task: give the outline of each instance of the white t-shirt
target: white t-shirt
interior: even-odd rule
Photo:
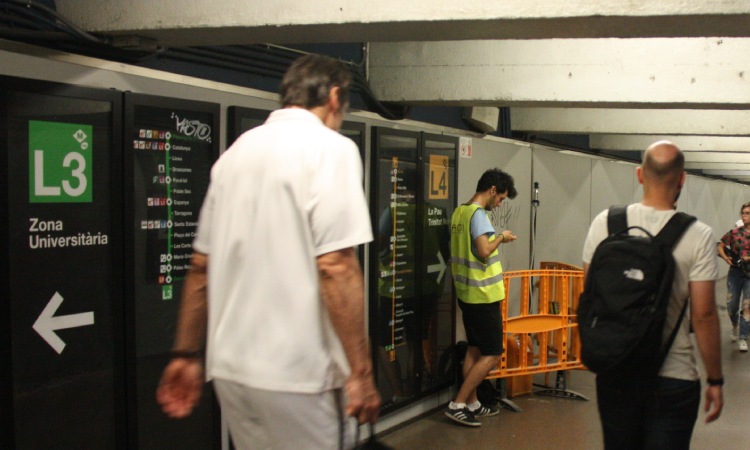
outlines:
[[[686,299],[689,295],[689,282],[715,280],[719,277],[715,253],[715,241],[711,227],[697,220],[685,232],[673,251],[676,265],[676,269],[668,312],[665,336],[674,328]],[[692,343],[689,335],[690,319],[689,306],[660,373],[661,376],[687,380],[697,380],[699,377]],[[641,226],[653,235],[657,234],[674,214],[675,210],[659,210],[636,203],[628,206],[627,211],[628,226]],[[599,243],[607,237],[607,209],[596,216],[591,225],[583,250],[583,262],[589,264]],[[640,233],[631,229],[631,234]]]
[[[359,245],[373,240],[368,209],[362,186],[362,165],[358,150],[351,140],[326,127],[317,116],[304,109],[290,108],[274,111],[264,125],[246,132],[224,153],[211,170],[211,181],[201,212],[197,236],[193,244],[194,250],[209,255],[208,271],[209,307],[207,346],[207,377],[225,379],[256,388],[286,392],[315,393],[342,386],[349,372],[349,366],[320,295],[316,256]]]

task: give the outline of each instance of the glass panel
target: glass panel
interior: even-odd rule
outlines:
[[[418,394],[419,388],[416,368],[417,358],[421,353],[417,307],[417,199],[418,180],[417,165],[418,136],[394,136],[381,134],[377,151],[377,196],[375,201],[377,214],[376,246],[377,260],[377,316],[375,336],[378,365],[378,387],[382,396],[384,409]]]
[[[419,303],[422,307],[422,347],[423,353],[422,390],[428,390],[453,381],[453,374],[447,364],[452,358],[454,335],[454,304],[450,268],[450,221],[456,202],[456,141],[447,142],[432,140],[425,136],[423,157],[422,222],[421,232],[422,266],[422,298]]]
[[[121,249],[119,221],[113,219],[119,195],[112,190],[112,181],[118,162],[112,160],[119,152],[112,148],[113,100],[99,100],[10,91],[5,97],[8,114],[1,151],[7,154],[7,185],[9,236],[9,274],[10,310],[15,448],[113,448],[117,447],[116,398],[121,387],[115,350],[120,328],[116,311],[120,284],[114,262]]]
[[[188,418],[178,421],[167,418],[154,400],[156,388],[172,347],[183,282],[189,268],[194,238],[201,206],[208,187],[210,170],[215,158],[215,115],[212,105],[196,103],[194,107],[176,100],[134,95],[127,103],[126,152],[132,172],[131,180],[130,233],[132,258],[133,308],[133,331],[135,355],[132,384],[135,390],[130,398],[131,412],[137,425],[137,447],[141,449],[175,447],[212,448],[216,439],[213,391],[206,385],[199,405]]]

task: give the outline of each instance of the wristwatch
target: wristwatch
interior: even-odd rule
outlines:
[[[199,359],[202,355],[202,351],[193,351],[175,350],[170,351],[170,359]]]
[[[710,386],[723,386],[724,382],[724,379],[725,378],[721,377],[717,379],[707,378],[707,384]]]

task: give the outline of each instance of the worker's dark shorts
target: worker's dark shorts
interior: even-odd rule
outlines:
[[[500,311],[500,302],[495,302],[487,304],[472,304],[463,302],[459,299],[458,303],[461,309],[463,316],[463,322],[466,333],[469,346],[478,347],[482,356],[494,356],[503,354],[503,338],[502,323]]]

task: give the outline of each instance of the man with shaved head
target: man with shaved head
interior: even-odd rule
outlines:
[[[680,319],[685,301],[690,301],[673,343],[656,379],[650,382],[603,374],[597,375],[597,398],[606,449],[689,449],[690,442],[700,403],[701,382],[690,334],[691,325],[695,333],[695,341],[706,372],[705,409],[707,422],[712,422],[720,416],[723,404],[719,327],[714,295],[715,280],[718,276],[712,229],[700,221],[694,221],[688,228],[672,250],[676,266],[665,328],[665,341]],[[667,141],[660,141],[651,145],[644,153],[642,165],[636,169],[638,180],[643,186],[643,200],[627,206],[627,221],[629,227],[638,226],[656,236],[675,213],[675,206],[686,179],[683,154],[675,144]],[[596,248],[608,235],[607,220],[608,210],[596,215],[591,225],[583,250],[584,272],[586,276]],[[646,235],[637,229],[630,229],[630,235]]]

